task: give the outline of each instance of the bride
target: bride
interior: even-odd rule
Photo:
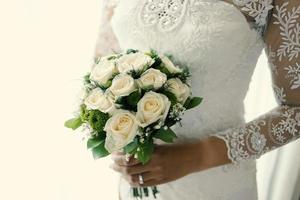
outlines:
[[[97,56],[120,50],[131,48],[147,51],[151,47],[161,54],[167,53],[172,55],[179,61],[190,67],[193,94],[205,98],[200,108],[186,113],[182,126],[174,129],[179,137],[177,143],[172,145],[158,144],[151,160],[147,165],[142,165],[132,158],[128,159],[122,154],[114,154],[112,168],[121,174],[120,189],[120,200],[130,200],[129,186],[151,186],[158,185],[159,193],[157,200],[257,200],[256,170],[255,160],[265,153],[282,146],[300,137],[300,0],[133,0],[114,2],[107,0],[103,0],[102,23],[97,48]],[[267,52],[273,79],[273,87],[278,104],[277,108],[250,122],[246,123],[243,117],[244,113],[243,101],[259,56],[264,48]]]

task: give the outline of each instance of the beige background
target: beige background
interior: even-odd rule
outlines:
[[[98,27],[100,1],[56,0],[0,0],[0,87],[1,91],[0,104],[0,200],[19,200],[23,199],[38,200],[116,200],[118,175],[108,169],[109,159],[94,161],[89,153],[85,148],[85,143],[81,141],[81,136],[68,130],[63,127],[64,120],[70,117],[76,106],[76,97],[81,84],[80,77],[89,69],[92,59]],[[246,101],[248,120],[272,108],[275,104],[270,86],[270,79],[265,57],[262,57],[251,86],[251,89]],[[264,180],[266,174],[263,170],[266,161],[262,161],[259,180]],[[260,188],[262,197],[266,193],[264,181],[260,181]]]

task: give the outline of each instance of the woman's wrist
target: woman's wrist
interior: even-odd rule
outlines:
[[[211,168],[231,163],[231,161],[228,157],[227,152],[227,147],[224,141],[216,137],[208,137],[196,143],[189,145],[191,146],[190,150],[190,154],[191,156],[192,154],[194,162],[192,164],[191,172],[197,172],[205,170]]]

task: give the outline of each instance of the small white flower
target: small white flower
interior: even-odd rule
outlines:
[[[154,129],[160,129],[162,127],[160,125],[156,125],[155,127],[154,125]]]
[[[153,60],[150,56],[143,54],[145,53],[138,52],[136,53],[134,53],[126,54],[120,57],[117,62],[117,66],[120,73],[127,73],[133,70],[136,71],[140,71],[144,70],[148,67],[154,63],[154,58]]]

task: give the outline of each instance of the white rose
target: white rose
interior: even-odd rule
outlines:
[[[142,88],[153,87],[154,89],[158,89],[162,87],[165,82],[167,81],[167,75],[158,70],[151,68],[150,68],[141,75],[141,77],[137,80],[138,86]]]
[[[155,122],[159,121],[159,122],[161,126],[164,122],[170,109],[171,103],[167,97],[165,95],[150,91],[145,94],[142,99],[138,102],[137,109],[137,118],[139,122],[141,127],[145,127]]]
[[[106,123],[104,130],[106,131],[106,135],[105,148],[111,153],[119,150],[126,146],[128,144],[132,142],[135,137],[138,133],[138,123],[135,116],[130,112],[128,111],[122,110],[118,110]]]
[[[119,74],[113,79],[111,87],[109,89],[112,94],[115,98],[116,99],[121,96],[127,96],[132,93],[132,92],[136,90],[136,86],[135,81],[130,75],[124,74]]]
[[[127,73],[133,70],[135,71],[139,71],[143,70],[154,63],[154,61],[151,57],[140,52],[136,52],[138,53],[134,53],[126,54],[120,57],[117,62],[117,66],[120,73]]]
[[[101,58],[101,59],[98,64],[96,64],[93,68],[91,72],[90,79],[96,82],[102,86],[107,86],[109,82],[113,77],[114,75],[118,73],[115,62],[114,60],[109,60],[105,57],[106,58]]]
[[[89,109],[96,110],[100,110],[101,112],[108,113],[112,113],[115,109],[115,107],[112,98],[101,90],[100,88],[94,88],[96,89],[92,90],[85,100],[84,103],[87,107]]]
[[[173,74],[182,73],[182,69],[181,69],[173,64],[173,62],[166,56],[162,56],[161,58],[162,62],[167,70],[171,73]]]
[[[166,84],[168,85],[167,90],[174,94],[176,97],[178,102],[181,102],[179,103],[184,104],[188,98],[191,94],[191,90],[189,86],[183,83],[182,82],[180,79],[176,78],[171,78],[173,79],[169,79]]]

